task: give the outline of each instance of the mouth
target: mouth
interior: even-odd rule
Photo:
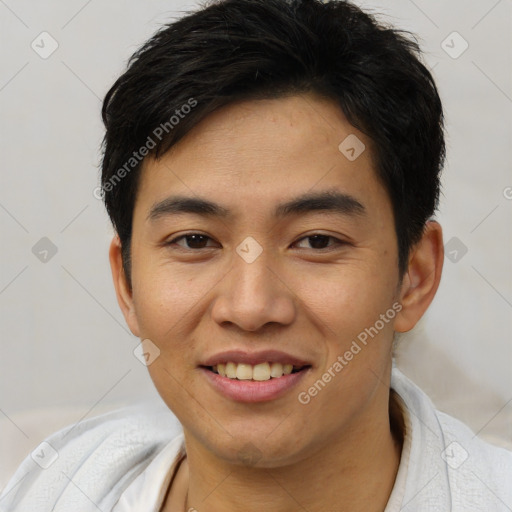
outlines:
[[[313,366],[309,361],[279,350],[269,349],[256,352],[248,352],[244,350],[229,350],[207,357],[200,362],[199,368],[209,384],[214,390],[224,397],[237,402],[266,402],[275,400],[289,394],[293,388],[306,378]]]
[[[238,363],[231,361],[210,366],[202,366],[207,370],[222,377],[229,379],[243,381],[253,381],[262,382],[277,379],[309,369],[312,365],[294,365],[290,363],[283,364],[279,362],[274,362],[270,361],[257,364]]]
[[[217,354],[202,361],[199,368],[211,387],[222,396],[231,400],[249,403],[273,401],[290,394],[293,388],[306,378],[313,366],[310,362],[280,351],[272,350],[261,351],[256,353],[249,353],[245,351],[234,350]]]

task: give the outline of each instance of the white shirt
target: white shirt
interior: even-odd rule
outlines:
[[[51,436],[22,463],[0,497],[0,511],[5,512],[126,512],[130,511],[159,512],[170,481],[185,452],[182,428],[177,420],[164,404],[126,408],[90,419],[64,429]],[[489,444],[476,437],[470,429],[459,421],[435,409],[429,398],[397,369],[393,367],[391,386],[399,395],[405,424],[405,433],[399,470],[385,512],[512,512],[512,452]]]

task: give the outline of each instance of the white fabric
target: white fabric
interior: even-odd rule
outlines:
[[[18,469],[0,497],[0,510],[4,512],[98,512],[158,511],[177,464],[184,452],[182,428],[170,411],[162,405],[149,408],[124,409],[88,420],[60,431],[46,440],[58,453],[58,458],[45,470],[35,462],[38,453],[45,458],[49,448],[45,445],[34,457],[28,456]],[[406,431],[398,475],[385,512],[510,512],[512,508],[512,452],[483,442],[467,427],[457,420],[435,409],[427,396],[397,369],[393,368],[392,387],[401,397]]]

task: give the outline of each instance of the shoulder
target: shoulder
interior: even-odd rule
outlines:
[[[27,510],[38,512],[53,510],[86,510],[109,509],[116,501],[122,492],[170,441],[182,433],[181,426],[173,414],[161,402],[124,408],[70,425],[49,437],[27,456],[15,473],[0,497],[0,510],[8,512]]]
[[[457,512],[470,510],[493,511],[512,510],[512,452],[484,441],[463,422],[437,409],[426,394],[396,368],[392,370],[392,387],[404,402],[402,408],[407,425],[405,432],[410,439],[410,453],[407,470],[406,501],[410,500],[416,511],[423,510],[439,510],[432,505]]]
[[[489,443],[478,437],[467,425],[443,412],[436,411],[444,437],[444,449],[442,453],[442,457],[446,464],[446,468],[451,485],[454,491],[454,500],[470,507],[474,500],[485,500],[489,503],[499,503],[503,506],[512,507],[512,452],[507,449]]]

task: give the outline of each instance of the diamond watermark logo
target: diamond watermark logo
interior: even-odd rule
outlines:
[[[364,152],[366,148],[364,143],[354,134],[350,134],[339,144],[338,148],[341,153],[350,161],[354,161]]]
[[[455,442],[450,443],[441,454],[442,459],[453,469],[457,469],[465,462],[469,455],[467,451],[458,443],[454,441]]]
[[[236,251],[242,259],[248,263],[251,263],[255,261],[263,251],[262,247],[252,236],[247,237],[237,246]]]
[[[59,45],[57,41],[47,32],[43,31],[33,40],[31,44],[31,48],[43,59],[47,59],[58,49]]]
[[[52,465],[56,461],[58,457],[58,453],[48,442],[44,441],[31,453],[31,457],[42,469],[46,469]]]
[[[246,443],[238,453],[237,457],[243,464],[252,466],[256,464],[262,457],[262,453],[256,446],[251,443]]]
[[[42,237],[32,248],[32,252],[42,263],[46,263],[52,259],[58,251],[57,247],[50,239],[46,237]]]
[[[454,31],[447,36],[442,42],[440,47],[453,59],[457,59],[467,50],[469,46],[468,42],[464,39],[460,33]]]
[[[144,339],[134,350],[133,352],[135,356],[140,362],[146,366],[150,366],[160,355],[160,349],[149,339]]]
[[[456,237],[452,237],[444,246],[445,252],[445,256],[453,263],[457,263],[465,256],[468,251],[467,247],[460,239]]]

